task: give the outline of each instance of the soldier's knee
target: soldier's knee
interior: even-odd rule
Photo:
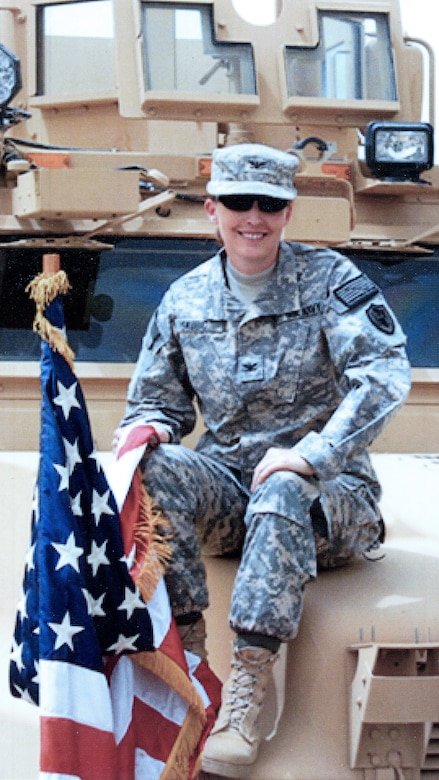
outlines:
[[[192,470],[194,466],[186,448],[180,445],[166,444],[161,444],[155,449],[148,451],[141,460],[140,465],[143,475],[147,478],[149,475],[158,473],[164,476],[170,475],[176,481],[180,481],[188,471]]]
[[[189,498],[193,491],[192,486],[196,469],[192,459],[188,458],[184,448],[179,445],[162,444],[145,455],[140,464],[143,482],[148,493],[161,504],[164,502],[168,503],[167,499],[174,504],[181,502],[187,507],[189,503]]]
[[[302,518],[309,517],[309,510],[312,503],[317,496],[319,492],[314,479],[286,470],[272,473],[265,482],[261,484],[251,500],[251,506],[254,512],[265,511],[270,511],[290,517]]]

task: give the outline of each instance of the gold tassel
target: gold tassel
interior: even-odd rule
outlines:
[[[139,571],[134,578],[143,598],[146,602],[150,600],[159,581],[165,572],[166,565],[172,556],[171,548],[164,533],[165,529],[170,527],[169,522],[155,505],[146,490],[141,480],[141,493],[139,501],[139,512],[134,531],[134,540],[136,552],[136,556],[141,563],[139,563]]]
[[[200,721],[199,715],[189,708],[186,717],[161,776],[159,780],[186,780],[189,776],[189,762],[195,751],[202,734],[203,727]]]
[[[39,334],[40,338],[48,343],[52,349],[60,354],[66,361],[72,370],[73,368],[74,353],[68,344],[64,336],[60,330],[52,325],[44,315],[44,313],[49,304],[60,294],[66,295],[70,287],[66,273],[60,270],[55,273],[48,273],[44,272],[40,274],[31,281],[26,288],[30,298],[36,303],[36,313],[33,325],[33,330]]]
[[[204,704],[192,682],[176,662],[158,649],[154,652],[141,652],[132,656],[133,660],[162,680],[180,695],[190,706],[161,776],[161,780],[187,780],[189,773],[189,765],[202,735],[206,717]],[[134,577],[136,583],[145,601],[150,599],[172,555],[172,551],[168,542],[169,536],[164,535],[170,526],[169,522],[155,505],[144,486],[140,479],[141,492],[139,497],[139,511],[134,532],[134,540],[136,547],[139,570]]]
[[[179,693],[181,697],[187,701],[189,708],[185,718],[161,776],[161,780],[187,780],[189,772],[189,761],[194,754],[200,740],[206,720],[206,715],[204,705],[192,683],[183,670],[170,658],[158,649],[155,653],[142,652],[133,656],[134,661],[161,679]]]

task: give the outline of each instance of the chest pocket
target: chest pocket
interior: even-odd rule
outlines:
[[[225,321],[206,321],[184,320],[178,319],[175,323],[175,330],[180,343],[187,370],[192,386],[199,398],[203,409],[206,413],[210,412],[215,416],[234,410],[240,403],[240,399],[236,392],[234,380],[236,347],[235,331]]]
[[[307,344],[310,325],[308,320],[292,316],[285,315],[258,327],[256,323],[249,323],[240,335],[236,375],[240,396],[248,402],[256,399],[261,403],[268,403],[274,406],[280,402],[291,402],[295,399],[304,352]]]

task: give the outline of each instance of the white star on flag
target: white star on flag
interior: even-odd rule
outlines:
[[[80,409],[80,404],[76,397],[76,392],[77,382],[74,382],[69,388],[65,387],[58,379],[57,384],[59,395],[53,399],[54,403],[61,407],[66,420],[69,418],[70,412],[73,407]]]
[[[138,591],[131,591],[127,588],[125,588],[125,597],[123,601],[118,608],[120,610],[126,610],[128,619],[131,618],[133,613],[135,609],[144,609],[146,608],[145,604],[142,600]]]
[[[27,618],[28,617],[27,608],[27,595],[24,589],[22,587],[20,597],[17,607],[17,610],[20,615],[22,620]]]
[[[69,470],[69,475],[72,475],[76,465],[81,463],[81,458],[79,454],[78,447],[78,438],[72,445],[68,440],[63,437],[63,442],[66,454],[67,466]]]
[[[59,543],[52,543],[52,545],[59,554],[60,557],[56,566],[55,570],[59,570],[64,566],[69,565],[79,573],[79,568],[78,561],[84,551],[82,547],[77,547],[73,531],[69,536],[65,544]]]
[[[85,589],[81,589],[85,598],[87,604],[88,614],[94,617],[102,617],[106,615],[106,613],[102,607],[102,603],[105,597],[105,593],[102,594],[98,599],[94,599],[90,592]]]
[[[84,631],[84,627],[71,625],[69,612],[67,610],[61,623],[53,623],[49,622],[48,626],[55,632],[57,636],[54,648],[56,650],[63,646],[65,644],[69,646],[73,652],[73,637],[80,632]]]
[[[35,567],[34,557],[35,549],[36,545],[34,544],[30,546],[28,550],[25,558],[25,562],[28,572],[34,569]]]
[[[69,476],[67,467],[60,464],[54,464],[53,465],[60,477],[60,482],[58,488],[58,492],[62,492],[65,488],[68,490],[69,486]]]
[[[117,655],[125,651],[132,651],[136,650],[135,643],[139,636],[139,633],[135,636],[129,637],[119,634],[118,639],[115,643],[108,648],[108,652],[114,650]]]
[[[15,689],[19,694],[20,698],[21,698],[29,703],[34,703],[27,689],[23,689],[21,688],[17,685],[15,685]]]
[[[81,499],[82,491],[79,491],[76,496],[71,496],[70,505],[71,505],[71,509],[74,515],[79,517],[83,516],[83,513],[80,501],[81,501]]]
[[[100,548],[93,539],[92,544],[92,549],[91,553],[87,557],[87,562],[92,566],[93,570],[93,574],[95,577],[100,565],[109,565],[109,561],[105,553],[107,543],[106,539]]]
[[[12,645],[12,650],[10,656],[11,660],[15,662],[19,670],[24,669],[24,665],[22,656],[23,648],[23,644],[17,644],[15,638],[13,638]]]
[[[108,489],[102,496],[93,488],[92,509],[92,513],[95,519],[96,526],[98,526],[100,521],[101,515],[106,514],[112,516],[114,515],[114,512],[108,504],[108,500],[110,495],[110,490]]]

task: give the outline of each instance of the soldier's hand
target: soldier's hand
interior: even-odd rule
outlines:
[[[133,425],[119,428],[114,431],[112,443],[113,453],[117,453],[131,435],[132,439],[131,446],[136,446],[140,444],[145,444],[148,449],[154,449],[161,443],[167,443],[171,440],[168,430],[159,424],[149,425],[135,424]]]
[[[277,471],[285,470],[290,471],[308,476],[314,475],[314,470],[310,463],[301,456],[293,449],[286,448],[270,447],[254,470],[251,491],[253,492],[259,484],[263,483],[269,475]]]

